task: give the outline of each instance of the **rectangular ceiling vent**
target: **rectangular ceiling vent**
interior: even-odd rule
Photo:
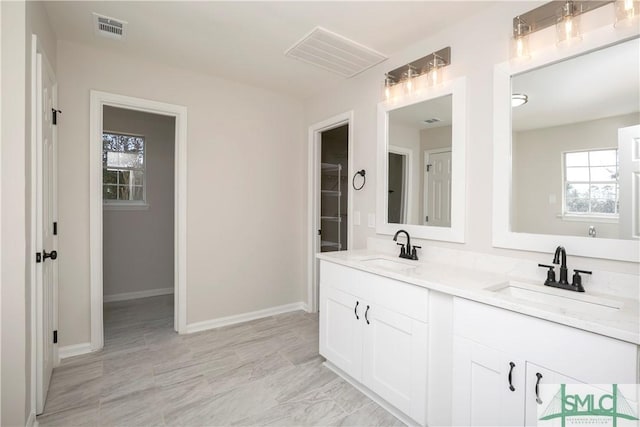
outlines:
[[[93,13],[93,17],[95,34],[100,36],[119,40],[125,38],[125,30],[127,22],[113,18]]]
[[[387,59],[385,55],[321,27],[317,27],[286,51],[285,55],[308,63],[338,74],[347,78],[352,77],[377,64]]]
[[[441,121],[441,119],[435,117],[433,118],[432,118],[424,120],[424,123],[429,124],[431,124],[436,123]]]

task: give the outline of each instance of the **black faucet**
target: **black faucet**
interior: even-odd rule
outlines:
[[[417,251],[415,250],[422,247],[414,245],[413,248],[410,243],[410,236],[408,232],[404,230],[398,230],[395,234],[393,238],[394,241],[397,241],[398,235],[403,232],[407,237],[406,250],[405,245],[401,243],[397,243],[397,245],[401,246],[401,249],[399,257],[402,258],[414,260],[418,260]]]
[[[538,264],[539,267],[548,268],[547,276],[544,285],[557,288],[579,292],[586,292],[582,284],[582,278],[579,273],[588,274],[592,274],[592,272],[590,271],[574,269],[574,273],[572,283],[568,283],[568,270],[566,262],[566,249],[562,246],[558,246],[555,251],[553,262],[556,265],[560,265],[560,277],[559,281],[555,281],[555,273],[553,265]]]

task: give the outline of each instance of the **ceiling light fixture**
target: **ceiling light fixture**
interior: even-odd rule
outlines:
[[[524,94],[512,94],[511,101],[511,106],[514,107],[518,107],[523,105],[527,103],[528,101],[528,95]]]
[[[407,95],[411,95],[420,91],[423,86],[439,84],[443,79],[443,68],[451,64],[451,48],[447,47],[426,56],[397,68],[385,74],[383,97],[384,100],[389,100],[393,98],[395,94],[403,93]],[[393,89],[398,83],[402,83],[400,92]]]

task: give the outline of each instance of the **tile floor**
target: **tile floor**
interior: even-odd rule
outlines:
[[[64,360],[61,366],[54,370],[44,414],[38,417],[39,426],[246,426],[269,425],[292,426],[312,425],[321,426],[390,426],[402,425],[398,420],[322,365],[323,360],[318,353],[318,315],[295,312],[189,335],[177,335],[173,330],[173,296],[162,296],[150,298],[105,304],[105,347],[102,351]]]

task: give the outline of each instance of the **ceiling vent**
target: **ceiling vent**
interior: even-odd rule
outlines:
[[[120,20],[97,14],[98,13],[93,13],[94,28],[95,34],[100,36],[119,40],[125,38],[125,30],[127,22]]]
[[[424,120],[424,123],[429,124],[431,124],[436,123],[441,121],[441,119],[437,118],[433,117],[435,118],[432,118]]]
[[[285,55],[322,68],[348,78],[352,77],[377,64],[387,59],[387,57],[376,51],[321,27],[317,27],[286,51]]]

